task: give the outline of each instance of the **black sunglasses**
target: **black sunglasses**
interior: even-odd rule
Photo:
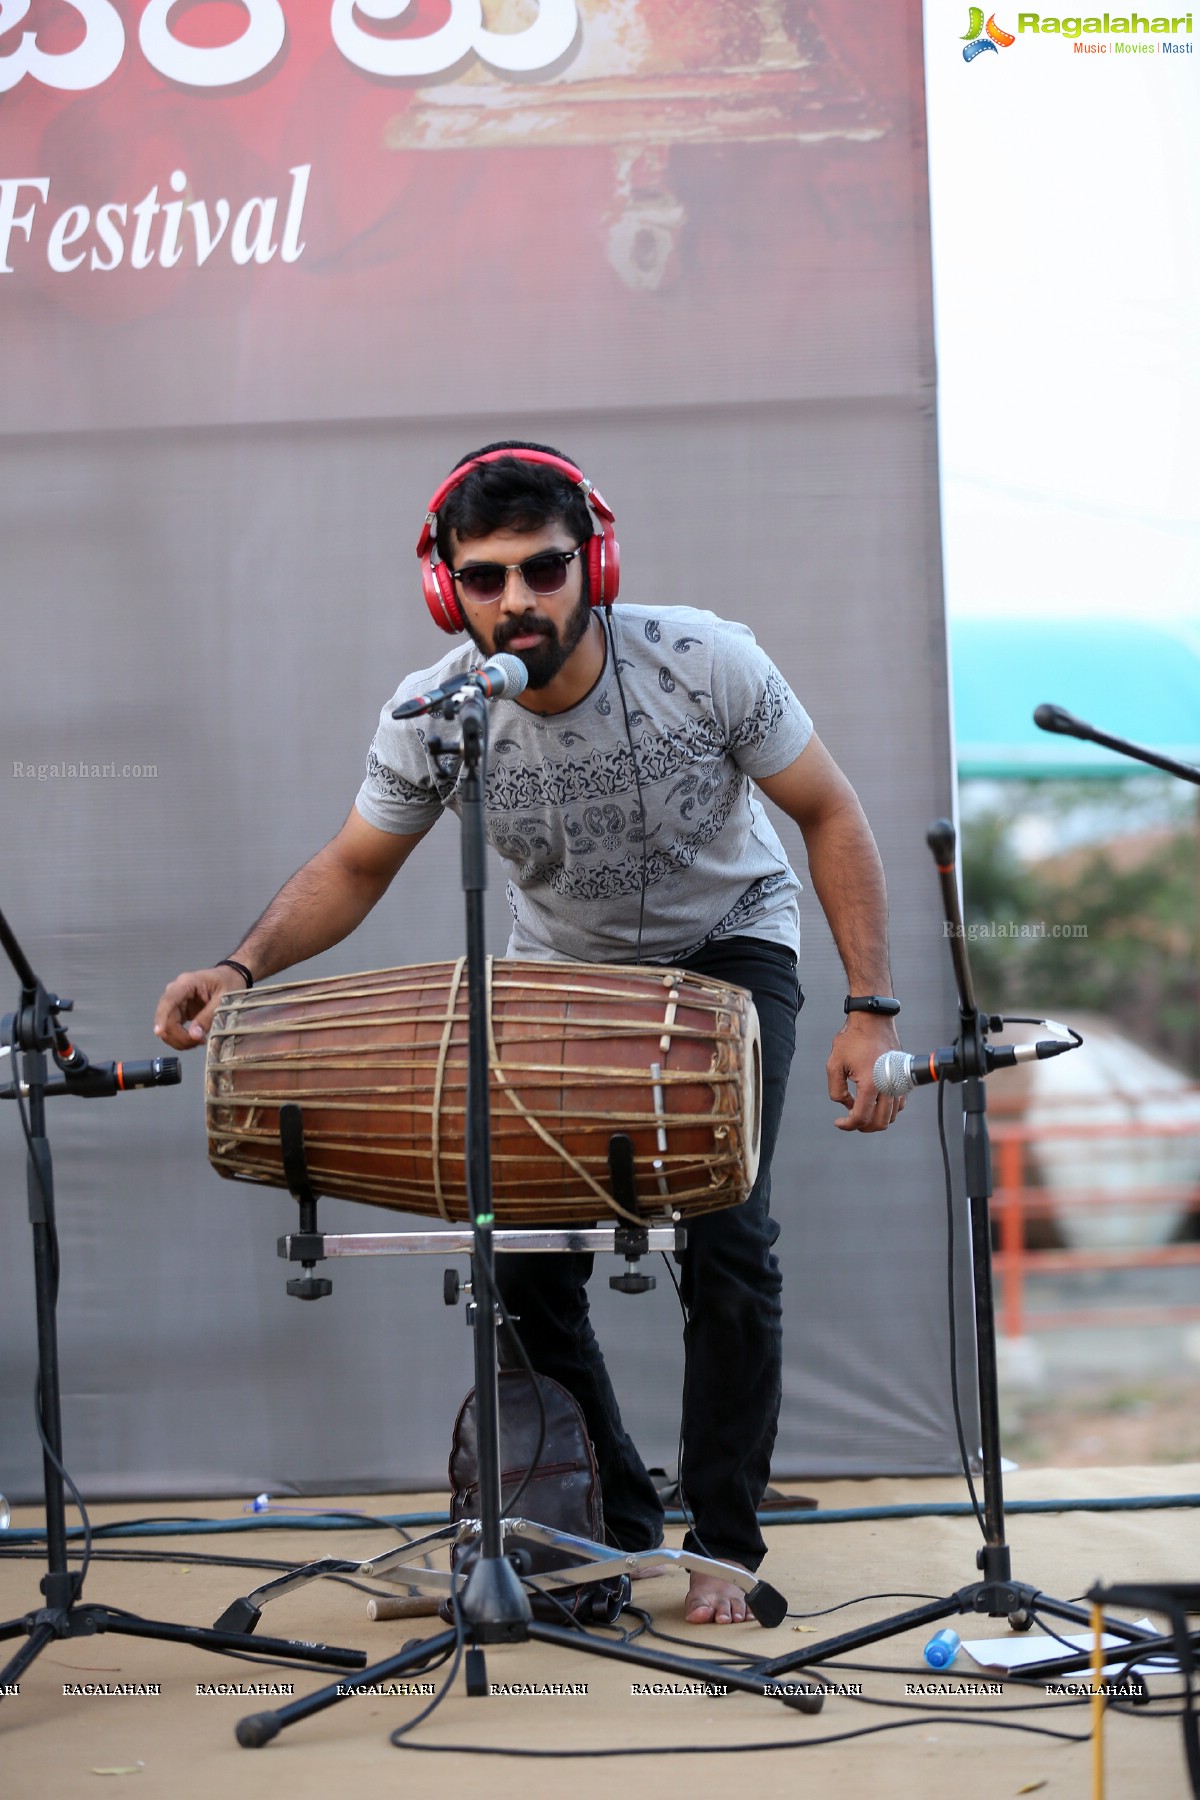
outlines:
[[[583,552],[581,546],[569,552],[559,551],[541,552],[521,562],[507,565],[496,562],[479,562],[450,572],[454,581],[460,583],[463,592],[476,603],[493,603],[499,601],[505,592],[509,571],[519,570],[525,586],[535,595],[548,596],[562,590],[567,582],[569,564]]]

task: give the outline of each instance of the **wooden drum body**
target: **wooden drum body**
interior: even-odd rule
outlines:
[[[638,1207],[644,1216],[697,1214],[739,1204],[752,1187],[760,1157],[761,1061],[758,1019],[750,996],[742,988],[672,969],[488,959],[493,1212],[499,1226],[588,1224],[624,1215],[609,1190],[608,1145],[614,1132],[632,1138]],[[290,1101],[301,1106],[308,1168],[315,1192],[462,1223],[471,1220],[466,1189],[467,983],[462,960],[257,988],[224,996],[213,1022],[207,1052],[206,1099],[209,1160],[226,1177],[286,1187],[279,1138],[279,1107]]]

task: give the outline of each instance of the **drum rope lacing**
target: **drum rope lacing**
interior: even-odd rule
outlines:
[[[466,957],[461,957],[454,963],[438,1055],[431,1111],[431,1148],[434,1195],[439,1214],[447,1223],[452,1221],[446,1205],[441,1176],[441,1106],[445,1073],[455,1016],[457,998],[466,965]]]
[[[346,1029],[344,1009],[335,1016],[289,1018],[285,1024],[294,1046],[255,1053],[253,1040],[279,1035],[275,1006],[296,996],[316,1005],[328,1000],[367,1002],[367,1010],[352,1015],[355,1028],[396,1026],[400,1038],[331,1046],[320,1053],[323,1070],[346,1069],[348,1085],[289,1083],[286,1096],[301,1103],[337,1100],[347,1120],[343,1131],[311,1137],[311,1149],[350,1147],[358,1158],[391,1155],[391,1145],[351,1127],[349,1115],[385,1113],[394,1095],[414,1097],[409,1083],[395,1089],[385,1077],[390,1057],[402,1049],[408,1069],[425,1069],[429,1078],[420,1140],[431,1153],[423,1190],[446,1223],[464,1216],[450,1168],[462,1159],[454,1147],[455,1121],[464,1111],[453,1030],[461,1024],[463,960],[441,965],[450,988],[432,1013],[424,1009],[432,965],[349,977],[319,977],[253,993],[229,1007],[228,1026],[250,1050],[250,1063],[265,1080],[248,1088],[231,1085],[239,1058],[235,1042],[210,1044],[209,1103],[242,1108],[241,1133],[221,1142],[222,1118],[210,1111],[210,1156],[218,1170],[241,1179],[270,1181],[273,1164],[260,1162],[253,1143],[269,1144],[274,1134],[257,1119],[277,1106],[281,1095],[268,1076],[307,1063],[313,1053],[303,1044]],[[541,1124],[518,1090],[533,1077],[554,1076],[561,1090],[640,1087],[652,1105],[615,1107],[609,1118],[632,1129],[651,1127],[658,1156],[651,1151],[649,1169],[654,1200],[685,1208],[727,1181],[739,1138],[724,1107],[668,1112],[666,1089],[703,1082],[715,1099],[722,1090],[738,1091],[742,1076],[725,1061],[725,1045],[740,1043],[722,995],[680,990],[678,971],[657,971],[667,995],[656,1043],[665,1058],[675,1044],[704,1043],[713,1055],[707,1069],[665,1069],[660,1062],[595,1064],[583,1059],[523,1060],[530,1047],[546,1034],[542,999],[562,999],[562,984],[504,959],[489,960],[487,986],[489,1059],[496,1097],[551,1154],[551,1163],[567,1167],[607,1214],[645,1224],[614,1201],[604,1185],[605,1164],[583,1147],[576,1153]],[[645,1037],[651,1018],[572,1016],[574,1041]],[[727,1149],[694,1168],[700,1154],[689,1147],[680,1156],[664,1155],[666,1128],[707,1128]],[[611,1001],[611,968],[601,978],[571,970],[571,1001]],[[379,1182],[365,1172],[357,1190],[342,1196],[391,1202],[390,1195],[415,1193],[387,1173]],[[589,1107],[569,1121],[572,1129],[603,1128],[606,1115]],[[682,1001],[711,1015],[709,1027],[678,1018]],[[375,1066],[380,1077],[371,1096],[361,1092],[355,1076]],[[539,1209],[557,1203],[539,1194],[528,1202]],[[393,986],[386,992],[378,985],[385,974]],[[217,1039],[228,1021],[215,1020]],[[400,973],[413,985],[395,987]]]
[[[509,1086],[494,1033],[493,990],[493,959],[490,955],[487,959],[487,1008],[489,1067],[501,1093],[539,1138],[569,1166],[608,1209],[627,1221],[640,1227],[646,1222],[642,1217],[625,1209],[555,1137],[546,1130],[516,1093]]]

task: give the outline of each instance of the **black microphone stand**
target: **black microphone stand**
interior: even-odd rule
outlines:
[[[18,1690],[19,1677],[54,1639],[109,1633],[191,1644],[209,1651],[246,1653],[245,1639],[239,1633],[140,1619],[99,1604],[81,1604],[83,1569],[72,1571],[68,1564],[60,1384],[56,1313],[59,1270],[51,1151],[46,1129],[46,1095],[73,1092],[87,1097],[121,1091],[121,1064],[96,1067],[70,1045],[59,1019],[73,1004],[45,990],[0,911],[0,940],[22,987],[18,1010],[0,1026],[12,1049],[12,1083],[0,1089],[0,1097],[18,1100],[27,1139],[27,1195],[33,1242],[38,1350],[37,1415],[42,1447],[48,1571],[40,1582],[44,1606],[0,1624],[0,1642],[23,1636],[28,1640],[0,1672],[0,1699]],[[358,1669],[367,1661],[364,1652],[280,1639],[257,1641],[255,1652],[320,1665]],[[162,1057],[138,1085],[170,1085],[179,1081],[178,1059]],[[63,1074],[48,1080],[48,1055]]]
[[[463,1589],[454,1594],[457,1625],[425,1640],[417,1640],[351,1678],[328,1685],[277,1710],[246,1716],[236,1726],[237,1741],[245,1748],[263,1748],[284,1729],[363,1690],[372,1689],[439,1660],[462,1642],[467,1643],[466,1684],[469,1696],[488,1693],[483,1645],[534,1640],[712,1685],[720,1691],[744,1691],[808,1714],[822,1710],[823,1693],[807,1684],[764,1681],[758,1672],[614,1641],[534,1619],[525,1588],[504,1548],[497,1313],[498,1299],[494,1274],[489,1077],[489,1004],[483,899],[487,884],[485,802],[488,721],[486,696],[476,684],[447,697],[441,709],[443,719],[459,721],[461,735],[432,733],[427,746],[436,757],[460,756],[461,870],[466,912],[466,986],[469,1004],[466,1149],[468,1198],[472,1215],[472,1278],[479,1504],[479,1550]],[[786,1612],[786,1601],[760,1583],[750,1593],[751,1610],[766,1610],[760,1594],[778,1602],[769,1622],[778,1624]],[[566,1534],[548,1533],[568,1545]],[[597,1548],[580,1539],[580,1550]]]
[[[1121,737],[1104,731],[1076,718],[1062,707],[1046,702],[1035,709],[1033,719],[1039,729],[1053,734],[1067,735],[1111,749],[1131,759],[1138,760],[1196,785],[1200,785],[1200,767],[1177,760]]]
[[[777,1679],[791,1671],[822,1663],[885,1639],[964,1613],[1007,1619],[1014,1630],[1029,1630],[1035,1611],[1090,1629],[1092,1610],[1053,1597],[1040,1588],[1013,1579],[1005,1530],[996,1334],[989,1203],[992,1192],[990,1145],[986,1116],[985,1080],[990,1054],[986,1041],[989,1019],[976,1005],[955,872],[955,831],[949,821],[939,820],[926,832],[940,881],[945,933],[950,943],[959,1003],[959,1035],[952,1049],[938,1049],[934,1059],[940,1081],[962,1082],[964,1099],[963,1156],[970,1222],[983,1500],[981,1523],[984,1541],[975,1558],[982,1577],[952,1594],[870,1625],[818,1642],[792,1654],[753,1665],[763,1677]],[[1106,1630],[1130,1642],[1152,1639],[1149,1630],[1106,1619]],[[1053,1670],[1054,1661],[1022,1668],[1024,1678]]]
[[[468,1007],[468,1046],[466,1147],[468,1200],[473,1230],[474,1351],[481,1537],[479,1553],[460,1599],[461,1612],[477,1644],[524,1640],[531,1620],[530,1602],[514,1567],[504,1554],[499,1419],[497,1297],[494,1266],[490,1119],[487,968],[484,909],[487,882],[484,801],[488,724],[486,699],[477,687],[470,687],[457,705],[464,776],[461,807],[462,875],[466,917],[466,976]]]
[[[1044,703],[1034,709],[1033,719],[1038,728],[1049,733],[1072,736],[1082,741],[1095,743],[1130,759],[1137,760],[1170,774],[1195,786],[1200,786],[1200,767],[1186,763],[1114,734],[1105,731],[1077,718],[1065,709],[1052,703]]]

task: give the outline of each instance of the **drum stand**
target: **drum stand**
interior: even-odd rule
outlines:
[[[483,901],[486,884],[484,792],[487,734],[486,702],[477,688],[467,687],[443,703],[443,718],[458,722],[462,735],[430,736],[434,755],[461,755],[462,878],[466,910],[466,963],[469,1018],[466,1157],[472,1225],[470,1234],[480,1517],[457,1522],[368,1563],[325,1562],[294,1571],[235,1603],[217,1624],[252,1631],[264,1601],[320,1574],[349,1571],[379,1575],[452,1597],[461,1622],[454,1628],[404,1647],[398,1654],[281,1708],[241,1719],[236,1735],[243,1748],[262,1747],[287,1726],[374,1685],[423,1667],[465,1639],[467,1693],[487,1694],[484,1645],[532,1640],[769,1698],[801,1711],[819,1712],[824,1696],[803,1682],[776,1683],[722,1665],[616,1642],[535,1620],[509,1546],[522,1541],[562,1549],[579,1563],[536,1578],[547,1589],[609,1580],[646,1568],[679,1566],[706,1571],[744,1588],[751,1611],[765,1624],[778,1624],[787,1613],[784,1597],[740,1567],[669,1550],[629,1553],[502,1514],[498,1369],[498,1303],[493,1260],[498,1249],[614,1248],[624,1251],[636,1284],[646,1281],[632,1267],[642,1248],[676,1247],[674,1227],[622,1236],[612,1228],[554,1233],[495,1232],[492,1206],[486,976]],[[288,1289],[304,1299],[329,1293],[330,1282],[313,1274],[316,1261],[331,1254],[378,1254],[369,1238],[329,1238],[315,1231],[316,1200],[304,1169],[300,1109],[281,1109],[280,1132],[289,1187],[301,1203],[301,1233],[281,1243],[281,1251],[306,1270]],[[468,1578],[409,1565],[406,1558],[447,1541],[473,1549]],[[384,1253],[466,1247],[466,1234],[433,1233],[400,1244],[383,1234]],[[620,1139],[610,1150],[610,1174],[638,1209]]]
[[[46,1095],[72,1093],[87,1097],[109,1096],[132,1086],[174,1085],[180,1078],[177,1058],[160,1058],[146,1064],[94,1065],[70,1043],[59,1016],[72,1006],[44,989],[0,912],[0,940],[21,982],[19,1011],[4,1021],[3,1031],[14,1057],[21,1051],[21,1068],[0,1091],[0,1097],[17,1099],[26,1131],[28,1207],[33,1236],[38,1350],[37,1409],[43,1456],[47,1570],[40,1583],[44,1606],[0,1624],[0,1641],[24,1636],[27,1641],[0,1672],[0,1697],[17,1691],[20,1676],[52,1641],[105,1633],[184,1643],[219,1653],[245,1650],[245,1642],[235,1632],[141,1619],[103,1605],[81,1603],[83,1572],[70,1570],[68,1558],[56,1306],[59,1273],[52,1161],[46,1129]],[[264,1656],[348,1669],[362,1668],[365,1653],[312,1643],[269,1638],[254,1646]],[[48,1055],[52,1056],[61,1075],[48,1079]]]

